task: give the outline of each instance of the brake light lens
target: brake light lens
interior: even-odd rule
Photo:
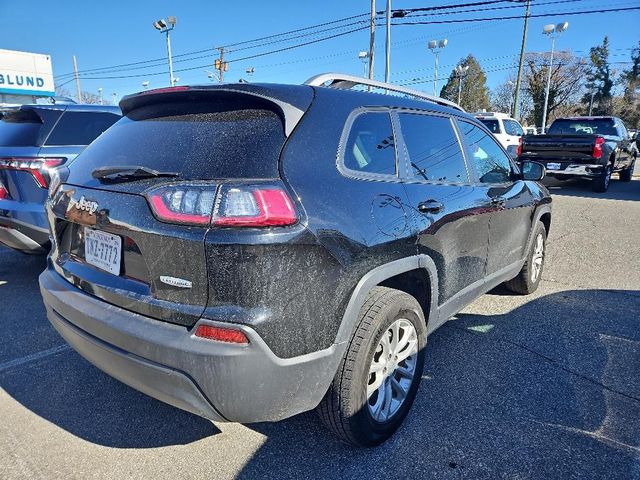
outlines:
[[[147,195],[154,213],[158,219],[172,223],[199,225],[208,225],[211,219],[216,193],[216,185],[179,184],[181,185],[165,186],[151,191]]]
[[[592,156],[593,158],[598,159],[602,158],[603,150],[603,146],[606,140],[602,137],[598,137],[595,139],[595,143],[593,149]]]
[[[160,220],[172,223],[206,226],[210,224],[220,227],[264,227],[293,225],[298,219],[293,202],[282,187],[275,185],[245,185],[176,184],[153,189],[146,194],[155,216]]]
[[[236,329],[225,328],[208,325],[198,325],[195,332],[195,336],[206,339],[228,343],[243,344],[245,345],[249,343],[248,337],[246,335],[243,331]]]
[[[9,198],[9,196],[8,192],[4,186],[0,183],[0,200]]]
[[[216,204],[212,225],[226,227],[251,227],[284,226],[291,225],[297,222],[297,216],[292,201],[282,188],[271,186],[266,187],[258,186],[225,186],[220,188],[219,200]]]
[[[519,141],[518,145],[516,149],[516,156],[518,157],[522,155],[523,147],[523,136],[519,137]]]
[[[25,171],[30,173],[40,188],[48,188],[50,177],[51,169],[60,166],[65,162],[66,158],[52,158],[30,157],[0,157],[0,169],[4,170]]]
[[[139,92],[139,95],[148,95],[166,93],[189,90],[189,86],[174,86],[172,87],[168,87],[149,90],[141,92]]]

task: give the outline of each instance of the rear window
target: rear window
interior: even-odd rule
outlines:
[[[494,134],[500,134],[501,132],[499,121],[496,119],[484,119],[480,118],[479,120],[483,123],[490,132]]]
[[[46,145],[88,145],[117,121],[120,117],[117,115],[105,112],[65,112],[60,119],[46,141]]]
[[[505,129],[507,134],[513,136],[522,136],[524,133],[522,128],[516,121],[512,120],[503,120],[504,126]]]
[[[590,135],[607,135],[616,136],[617,134],[613,119],[560,119],[554,121],[548,130],[548,134]]]
[[[30,110],[20,110],[14,112],[6,113],[0,121],[0,146],[37,146],[38,138],[42,125],[42,121],[36,113]]]
[[[275,112],[262,109],[242,109],[211,111],[219,106],[212,104],[187,104],[153,105],[140,108],[131,112],[116,123],[94,142],[76,159],[74,172],[82,171],[88,181],[94,168],[109,166],[142,166],[162,171],[177,172],[185,179],[252,178],[273,178],[278,176],[278,159],[285,140],[282,122]]]

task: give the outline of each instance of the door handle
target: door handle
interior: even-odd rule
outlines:
[[[505,207],[506,203],[506,202],[505,198],[501,197],[493,197],[490,202],[492,206],[500,207],[501,208]]]
[[[444,205],[442,203],[435,200],[428,200],[418,204],[417,208],[420,213],[425,214],[434,213],[438,213],[444,209]]]

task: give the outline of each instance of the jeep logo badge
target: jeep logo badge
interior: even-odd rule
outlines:
[[[82,196],[78,202],[77,200],[76,205],[75,204],[76,209],[85,211],[89,213],[89,214],[93,214],[97,211],[98,207],[98,203],[94,201],[92,201],[86,200],[84,196]]]

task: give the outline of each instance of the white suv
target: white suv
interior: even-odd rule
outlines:
[[[502,145],[505,149],[509,150],[509,147],[513,148],[517,148],[520,139],[524,134],[523,128],[520,123],[506,114],[494,112],[484,112],[472,114],[482,122]]]

